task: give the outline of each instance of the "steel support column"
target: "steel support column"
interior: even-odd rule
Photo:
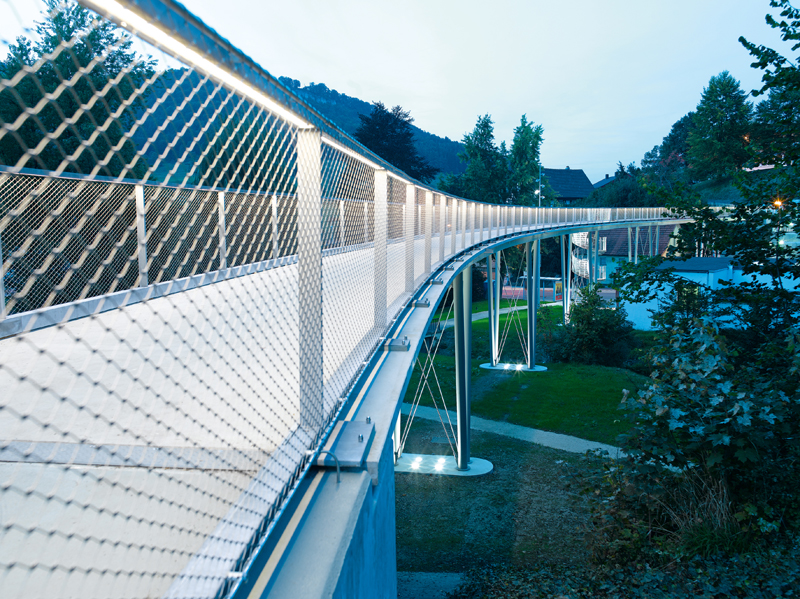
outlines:
[[[455,335],[455,364],[457,423],[457,466],[459,470],[469,470],[470,452],[470,386],[471,364],[472,281],[471,264],[455,277],[452,287],[453,291]]]
[[[639,244],[639,229],[638,225],[635,229],[635,233],[634,254],[634,264],[638,264]]]
[[[496,366],[499,360],[499,321],[500,299],[500,277],[499,254],[490,254],[487,258],[487,284],[489,299],[489,314],[491,345],[491,362],[492,366]]]
[[[525,243],[526,267],[527,323],[528,347],[527,365],[530,370],[535,366],[536,348],[536,335],[537,313],[539,305],[540,270],[539,262],[540,254],[540,240]]]
[[[567,290],[569,283],[570,275],[569,268],[570,266],[568,258],[570,251],[568,244],[569,240],[569,234],[560,236],[561,254],[562,291],[562,298],[563,320],[565,325],[568,321],[567,315],[568,311],[568,294]]]
[[[594,267],[593,271],[594,273],[594,281],[596,284],[599,279],[599,231],[596,231],[594,235],[594,251],[593,249]]]
[[[660,255],[660,225],[655,225],[656,230],[655,239],[655,255]]]
[[[631,227],[627,227],[628,250],[628,262],[631,262],[633,258],[632,257],[632,248]]]

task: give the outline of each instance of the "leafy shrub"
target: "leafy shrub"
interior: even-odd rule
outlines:
[[[548,357],[553,361],[603,365],[608,366],[621,366],[626,362],[635,343],[632,324],[627,320],[627,314],[624,308],[619,307],[615,309],[604,301],[598,294],[598,285],[590,285],[581,290],[579,301],[572,306],[568,326],[559,328],[551,328],[543,332],[543,341],[547,348]]]

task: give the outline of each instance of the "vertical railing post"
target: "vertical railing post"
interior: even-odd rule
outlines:
[[[476,204],[470,201],[470,227],[471,231],[470,238],[470,245],[474,247],[476,240],[475,241],[476,228]]]
[[[470,389],[471,361],[472,281],[471,265],[469,265],[456,276],[453,282],[453,298],[454,310],[456,402],[457,408],[457,469],[462,470],[468,470],[470,458]]]
[[[464,200],[459,201],[460,207],[460,212],[462,224],[462,245],[461,249],[463,250],[467,248],[468,219],[467,211],[468,213],[468,203]]]
[[[441,263],[444,261],[445,253],[446,225],[447,221],[446,204],[446,197],[442,195],[439,195],[439,239],[439,262]]]
[[[374,177],[374,320],[374,326],[377,332],[381,332],[386,328],[387,322],[387,253],[388,231],[388,175],[386,169],[376,169]]]
[[[137,249],[139,273],[139,287],[148,287],[147,254],[146,227],[144,197],[144,185],[135,185],[134,189],[136,212],[137,236]]]
[[[272,223],[272,256],[273,260],[277,260],[280,256],[281,252],[280,253],[279,222],[278,203],[276,194],[271,197]]]
[[[226,228],[225,205],[225,192],[221,191],[217,193],[219,242],[220,264],[218,269],[222,270],[227,268]]]
[[[323,399],[323,344],[321,202],[321,137],[318,129],[300,129],[297,135],[297,229],[299,376],[299,425],[313,436],[322,421]]]
[[[415,274],[414,271],[414,257],[415,209],[415,197],[416,191],[413,185],[407,183],[406,188],[405,222],[405,291],[409,293],[414,291]]]
[[[433,192],[425,190],[425,229],[424,233],[425,237],[424,246],[424,271],[426,275],[431,274],[432,256],[432,243],[433,221]]]
[[[345,247],[346,243],[345,228],[345,215],[344,200],[340,199],[338,202],[338,210],[339,232],[339,247]]]
[[[368,209],[369,203],[365,201],[363,204],[363,234],[364,244],[367,244],[369,241],[369,213]]]
[[[5,273],[2,246],[2,236],[0,233],[0,323],[6,318],[6,299],[4,285],[4,277]]]
[[[457,221],[458,212],[457,208],[458,202],[455,198],[450,198],[450,224],[451,236],[450,240],[451,244],[451,256],[455,254],[457,250],[457,241],[458,219]]]

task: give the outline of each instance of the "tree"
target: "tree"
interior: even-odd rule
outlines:
[[[658,200],[645,189],[641,171],[631,164],[626,167],[619,161],[614,181],[592,191],[582,204],[589,206],[620,207],[637,207],[658,205]]]
[[[461,176],[449,176],[442,184],[443,190],[472,199],[495,204],[505,203],[508,197],[507,185],[508,179],[507,158],[504,144],[497,147],[494,137],[494,125],[490,114],[479,117],[474,129],[463,137],[464,150],[458,157],[468,165]]]
[[[380,102],[374,102],[370,115],[358,115],[361,123],[355,134],[356,139],[379,156],[418,180],[428,183],[439,171],[419,155],[415,145],[413,132],[411,126],[414,120],[410,115],[409,111],[404,110],[398,105],[389,110]]]
[[[462,175],[448,177],[440,184],[443,191],[469,198],[494,204],[538,205],[539,200],[536,194],[539,188],[540,150],[543,139],[543,127],[528,121],[526,115],[522,115],[519,126],[515,127],[511,150],[507,149],[505,143],[495,144],[494,125],[490,114],[479,117],[474,129],[463,137],[464,151],[458,156],[467,166]],[[555,193],[543,177],[541,195],[555,198]]]
[[[27,118],[19,128],[0,137],[0,161],[4,164],[109,176],[143,176],[147,169],[144,159],[136,156],[136,147],[123,135],[131,129],[144,103],[139,89],[154,75],[154,61],[139,56],[133,51],[131,38],[117,29],[115,25],[74,3],[63,3],[59,0],[45,0],[44,19],[35,26],[39,40],[35,44],[22,35],[9,48],[9,54],[0,65],[0,77],[13,83],[0,93],[0,121],[10,125],[45,98],[45,94],[54,94],[56,98],[46,100],[43,108]],[[40,148],[47,135],[53,135],[63,127],[56,139],[48,141]],[[62,92],[55,93],[66,82],[70,82]],[[35,153],[28,155],[26,151],[38,147]]]
[[[515,128],[511,149],[508,159],[510,173],[509,180],[509,193],[513,203],[519,205],[532,206],[537,204],[538,179],[540,171],[540,149],[543,139],[543,127],[527,121],[526,115],[522,115],[519,126]]]
[[[709,84],[703,91],[702,98],[692,119],[692,129],[687,138],[688,144],[689,165],[695,179],[701,180],[713,177],[718,179],[736,172],[749,158],[747,147],[752,109],[752,103],[746,100],[746,95],[739,83],[727,70],[710,79]]]

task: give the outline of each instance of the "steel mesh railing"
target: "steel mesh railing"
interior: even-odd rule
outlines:
[[[0,48],[5,54],[0,73],[0,438],[0,587],[6,597],[221,597],[230,592],[275,521],[346,400],[351,387],[398,312],[443,260],[486,239],[558,224],[656,219],[661,209],[598,211],[490,206],[442,195],[375,157],[281,87],[268,74],[175,3],[86,1],[85,6],[54,0],[44,5],[40,29],[15,17],[0,21]]]

